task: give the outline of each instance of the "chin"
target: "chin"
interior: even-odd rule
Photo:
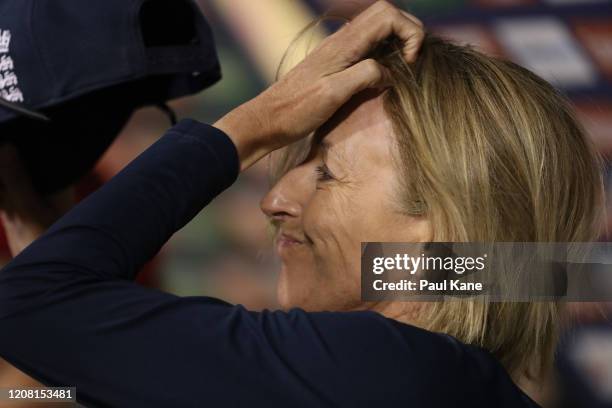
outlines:
[[[313,299],[309,294],[310,292],[307,288],[309,283],[307,278],[312,271],[307,268],[301,268],[289,267],[283,262],[278,278],[277,287],[277,300],[281,309],[286,310],[297,307],[307,310],[308,304]]]
[[[308,304],[310,303],[308,297],[303,293],[298,293],[302,291],[298,291],[295,287],[293,291],[288,288],[279,281],[279,284],[277,286],[277,300],[279,305],[282,310],[286,311],[293,308],[299,308],[303,309],[307,311],[312,311],[312,305]],[[291,293],[293,292],[299,292],[297,293]]]
[[[282,310],[287,310],[296,307],[302,307],[295,293],[295,285],[291,284],[287,276],[288,272],[284,265],[280,273],[277,284],[277,300],[279,305]]]
[[[277,288],[277,301],[280,308],[282,310],[286,311],[295,306],[293,306],[290,300],[290,296],[288,295],[286,291],[282,290],[279,285]]]

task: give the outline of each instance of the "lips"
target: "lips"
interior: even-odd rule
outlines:
[[[278,240],[281,240],[290,244],[301,244],[304,242],[300,239],[299,239],[294,235],[288,233],[282,232],[278,235]]]
[[[304,243],[304,241],[291,234],[284,232],[280,232],[277,237],[276,242],[276,246],[279,253],[281,253],[282,250],[294,247],[300,245]]]

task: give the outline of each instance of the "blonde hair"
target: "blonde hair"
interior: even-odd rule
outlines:
[[[392,71],[392,87],[385,96],[385,108],[394,125],[399,149],[404,202],[408,212],[414,215],[426,215],[431,221],[435,241],[463,242],[581,242],[597,240],[602,220],[603,183],[600,160],[566,100],[549,84],[528,70],[513,63],[487,56],[468,47],[456,45],[430,35],[426,37],[418,61],[408,66],[396,52],[383,52],[378,59]],[[449,334],[466,343],[481,346],[495,355],[512,375],[540,376],[552,365],[559,326],[561,305],[557,302],[482,302],[464,299],[434,303],[425,309],[419,324],[426,329]]]
[[[401,56],[399,44],[391,40],[371,54],[390,70],[392,83],[384,98],[385,109],[393,123],[397,141],[398,175],[401,186],[400,201],[409,215],[428,217],[433,226],[434,242],[581,242],[596,240],[602,220],[603,189],[600,160],[565,99],[550,85],[528,70],[510,62],[487,56],[469,47],[457,45],[427,34],[418,58],[414,64],[406,64]],[[416,324],[426,329],[451,335],[465,343],[480,346],[494,354],[512,376],[540,377],[551,367],[560,324],[561,303],[555,302],[488,302],[463,299],[428,304]],[[294,161],[286,151],[276,171],[285,172]]]

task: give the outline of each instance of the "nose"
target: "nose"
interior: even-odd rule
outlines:
[[[260,206],[265,215],[273,221],[285,221],[289,219],[299,218],[301,214],[309,193],[309,181],[301,168],[297,167],[284,175],[269,191],[261,201]]]

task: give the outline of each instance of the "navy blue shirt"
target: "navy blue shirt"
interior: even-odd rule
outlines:
[[[210,297],[182,297],[139,286],[132,281],[143,264],[156,254],[168,239],[238,177],[239,165],[236,150],[230,139],[218,129],[192,120],[182,121],[99,190],[80,203],[0,271],[0,355],[15,366],[49,386],[76,386],[78,400],[89,406],[138,407],[235,407],[239,406],[294,407],[530,407],[537,406],[517,388],[495,358],[486,351],[460,343],[457,339],[403,324],[373,312],[331,312],[309,313],[302,310],[253,312]]]

